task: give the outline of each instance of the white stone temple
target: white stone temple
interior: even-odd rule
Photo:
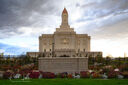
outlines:
[[[56,32],[55,30],[54,34],[43,34],[40,36],[39,37],[39,52],[27,52],[27,55],[33,57],[39,57],[39,70],[50,72],[56,72],[54,73],[65,72],[72,73],[77,72],[84,71],[88,69],[88,57],[92,56],[93,57],[102,56],[102,52],[91,52],[90,49],[90,43],[91,37],[86,34],[76,34],[76,33],[73,28],[72,29],[68,23],[68,13],[65,7],[62,13],[62,20],[61,24],[59,28],[56,28]],[[58,66],[59,65],[61,66]]]
[[[89,36],[86,34],[76,34],[76,33],[72,27],[71,29],[68,23],[68,13],[66,9],[64,8],[63,12],[62,13],[62,22],[60,26],[60,28],[56,28],[56,32],[55,30],[54,34],[41,34],[43,35],[39,37],[39,52],[45,52],[52,53],[53,50],[56,57],[63,56],[68,56],[73,57],[77,56],[76,53],[81,52],[85,52],[85,51],[89,52],[90,50],[90,36]],[[50,56],[53,54],[49,55]]]
[[[62,13],[62,21],[60,27],[61,28],[56,28],[56,32],[55,30],[54,34],[42,34],[39,38],[39,52],[28,52],[27,54],[32,57],[44,56],[47,57],[61,57],[59,56],[65,57],[63,56],[72,57],[87,57],[91,56],[96,57],[97,55],[101,55],[102,57],[102,52],[90,52],[90,41],[91,37],[86,34],[76,34],[76,33],[73,28],[70,28],[70,25],[68,23],[68,13],[66,9],[65,7]]]

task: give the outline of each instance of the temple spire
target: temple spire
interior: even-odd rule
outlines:
[[[68,14],[67,10],[66,9],[65,7],[62,13],[67,13]]]
[[[68,20],[68,13],[65,7],[62,13],[62,20],[61,27],[64,28],[68,28],[69,27]]]

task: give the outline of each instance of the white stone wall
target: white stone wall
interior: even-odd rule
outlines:
[[[75,39],[76,39],[74,34],[70,35],[72,34],[55,34],[54,39],[55,45],[55,49],[75,49]]]
[[[53,49],[52,48],[53,39],[54,39],[52,34],[41,34],[43,35],[39,37],[39,52],[44,52],[46,49],[46,52],[48,52]]]
[[[89,36],[86,34],[76,34],[76,49],[75,49],[77,53],[79,49],[79,53],[80,52],[90,51],[90,36]]]
[[[87,71],[88,69],[88,58],[39,58],[39,70],[44,71],[42,72],[47,72],[60,73],[64,72],[73,73],[78,72],[79,73],[81,71]]]
[[[65,32],[67,33],[63,32],[65,33],[56,33],[52,35],[46,34],[42,35],[39,39],[39,50],[40,52],[44,52],[45,49],[48,53],[49,52],[51,48],[52,51],[52,46],[54,41],[54,48],[55,50],[58,49],[56,50],[61,49],[72,49],[76,51],[77,54],[78,50],[80,50],[80,52],[86,51],[90,51],[90,36],[89,36],[86,34],[76,34],[73,32],[74,33],[69,33]]]

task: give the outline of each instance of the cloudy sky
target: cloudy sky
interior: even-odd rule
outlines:
[[[69,23],[74,29],[77,33],[86,33],[91,36],[91,50],[94,51],[102,51],[104,56],[110,55],[116,57],[120,56],[124,56],[124,53],[128,55],[128,0],[0,0],[0,52],[4,52],[6,54],[20,54],[24,53],[28,51],[38,51],[38,37],[42,34],[46,34],[53,33],[57,27],[61,24],[61,14],[64,7],[66,7],[68,11],[69,15]]]

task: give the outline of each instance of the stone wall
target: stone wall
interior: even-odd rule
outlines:
[[[44,71],[42,72],[47,72],[60,73],[64,72],[73,73],[74,75],[75,72],[79,73],[80,71],[84,71],[88,70],[88,58],[73,58],[69,57],[67,58],[61,57],[63,58],[39,58],[39,70]]]

